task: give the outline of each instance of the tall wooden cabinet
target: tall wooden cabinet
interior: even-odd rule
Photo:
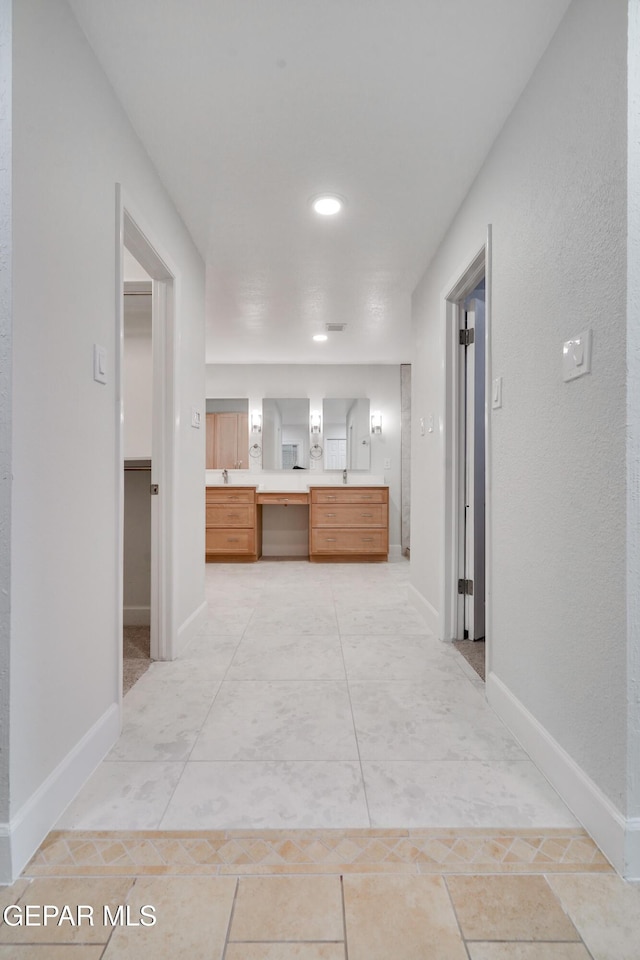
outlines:
[[[220,412],[206,414],[206,469],[248,469],[248,415],[244,413],[234,413]]]
[[[309,554],[310,561],[362,560],[386,560],[388,556],[388,487],[323,487],[310,487]]]

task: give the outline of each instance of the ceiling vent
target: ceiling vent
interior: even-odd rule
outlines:
[[[345,330],[347,323],[326,323],[326,330],[329,332],[341,332]]]

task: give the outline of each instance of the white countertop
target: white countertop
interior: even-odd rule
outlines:
[[[255,486],[260,492],[306,492],[312,486],[342,486],[342,471],[309,471],[303,470],[289,471],[257,472],[246,470],[229,470],[228,475],[228,486]],[[347,486],[387,486],[384,476],[354,471],[347,474]],[[206,470],[205,475],[205,486],[218,486],[225,485],[221,470]]]

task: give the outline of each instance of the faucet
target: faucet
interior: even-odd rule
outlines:
[[[346,484],[347,484],[347,471],[346,467],[343,471],[343,483]]]
[[[223,469],[222,474],[224,484],[228,484],[228,471],[225,467],[225,469]]]

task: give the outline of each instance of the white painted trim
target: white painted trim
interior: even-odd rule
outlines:
[[[0,861],[5,872],[0,876],[0,883],[10,883],[18,877],[47,834],[116,742],[120,733],[120,712],[118,703],[113,703],[58,765],[21,808],[9,824],[0,825]]]
[[[627,820],[626,831],[626,849],[625,868],[624,875],[627,880],[631,881],[640,882],[640,818],[631,818]]]
[[[401,544],[389,544],[389,556],[394,557],[400,557],[403,555],[402,546]]]
[[[123,626],[150,626],[150,606],[125,606],[123,609]]]
[[[438,612],[422,595],[412,584],[408,583],[408,600],[414,607],[424,618],[431,633],[438,635],[440,619]]]
[[[180,420],[177,405],[178,396],[175,323],[175,306],[179,283],[177,272],[120,186],[116,184],[117,226],[117,258],[116,283],[117,337],[121,345],[115,356],[118,362],[116,408],[116,469],[121,471],[123,448],[122,423],[122,346],[124,337],[122,260],[124,243],[152,278],[154,411],[153,418],[152,483],[159,484],[160,494],[152,500],[151,652],[153,659],[170,660],[174,658],[177,634],[174,612],[174,541],[176,473],[175,455]],[[122,625],[122,597],[124,502],[123,481],[118,479],[117,539],[118,603],[117,615]]]
[[[625,859],[625,835],[629,823],[624,816],[584,771],[494,673],[490,673],[487,678],[486,691],[489,703],[529,755],[542,774],[546,777],[572,812],[583,825],[618,872],[624,876],[627,866]]]
[[[175,654],[177,656],[182,653],[193,637],[195,637],[206,622],[208,614],[208,604],[204,600],[199,607],[182,623],[177,632],[177,638]]]
[[[461,267],[459,272],[444,289],[441,296],[441,314],[443,354],[442,361],[444,372],[442,406],[444,423],[442,459],[444,499],[441,532],[443,575],[441,585],[439,622],[437,632],[439,637],[444,640],[455,639],[458,615],[458,599],[457,588],[459,556],[458,542],[459,532],[459,478],[460,462],[459,439],[459,394],[460,384],[458,331],[460,302],[473,291],[482,275],[486,278],[490,229],[482,243]],[[486,330],[490,330],[490,302],[485,303]]]

